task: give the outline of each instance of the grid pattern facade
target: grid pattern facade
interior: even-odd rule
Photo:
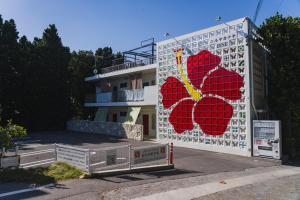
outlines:
[[[247,66],[246,49],[247,48],[245,34],[247,29],[245,22],[241,22],[230,26],[224,26],[221,28],[211,29],[207,32],[201,31],[188,35],[177,42],[171,39],[169,43],[163,42],[159,43],[157,48],[158,64],[158,88],[159,92],[158,97],[158,139],[162,140],[177,141],[185,143],[189,143],[227,147],[244,150],[248,148],[247,139],[251,136],[247,134],[247,118],[251,114],[246,112],[246,92],[245,75]],[[195,91],[190,90],[189,97],[194,92],[201,88],[201,93],[203,100],[201,104],[197,104],[192,100],[187,100],[179,106],[183,107],[177,109],[172,112],[172,107],[178,99],[186,98],[187,85],[182,84],[182,75],[178,67],[176,54],[174,50],[182,47],[186,47],[181,57],[183,73],[187,75],[187,81],[197,90]],[[186,49],[191,50],[194,56],[201,51],[207,50],[216,57],[211,58],[191,56]],[[222,71],[200,66],[210,65],[218,59],[220,59],[220,64]],[[243,84],[239,85],[238,77],[243,77]],[[234,76],[227,71],[235,72],[241,76]],[[172,115],[181,115],[180,119],[178,118],[172,119]],[[189,123],[190,124],[189,120],[192,120],[192,126],[185,130]],[[162,89],[167,91],[164,97],[161,91]],[[170,84],[165,87],[164,85],[168,79]],[[193,112],[192,117],[189,117],[191,111]],[[194,68],[197,64],[200,68]],[[174,123],[178,124],[175,129]],[[228,103],[224,105],[224,100]]]

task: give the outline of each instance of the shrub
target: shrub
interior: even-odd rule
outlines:
[[[2,147],[8,148],[12,148],[10,147],[14,146],[13,139],[16,138],[23,137],[27,135],[27,131],[24,127],[17,125],[12,122],[12,120],[8,120],[8,122],[6,126],[0,126],[0,148],[4,148]]]

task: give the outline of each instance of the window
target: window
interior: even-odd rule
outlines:
[[[155,85],[155,80],[152,80],[151,83],[151,85]]]
[[[127,113],[128,112],[120,112],[120,117],[126,117]]]
[[[144,82],[143,85],[143,89],[145,86],[149,86],[149,82]]]
[[[120,83],[120,88],[127,88],[127,82],[123,82],[125,83]]]

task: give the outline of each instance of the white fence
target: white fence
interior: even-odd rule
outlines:
[[[132,169],[136,167],[145,166],[155,164],[169,164],[169,144],[159,144],[157,145],[146,146],[140,147],[132,147],[131,145],[127,145],[104,148],[96,149],[84,149],[71,147],[67,146],[57,145],[56,148],[56,156],[58,161],[63,161],[75,166],[89,173],[105,171],[109,170],[126,169]]]
[[[94,149],[88,149],[70,146],[71,145],[65,145],[55,144],[53,149],[49,149],[30,152],[19,154],[21,160],[23,159],[32,157],[30,162],[21,163],[18,167],[24,168],[35,167],[52,163],[58,161],[62,161],[79,168],[84,171],[88,173],[122,169],[133,169],[136,167],[143,167],[153,165],[163,165],[161,164],[170,165],[170,149],[168,144],[160,144],[145,146],[137,147],[133,147],[130,145],[117,146],[104,148]],[[48,154],[51,158],[46,159],[44,154]]]
[[[56,161],[61,161],[66,162],[81,169],[85,171],[90,171],[89,166],[91,165],[89,164],[90,158],[90,150],[88,149],[86,149],[64,145],[57,145],[59,144],[55,145],[56,159]]]

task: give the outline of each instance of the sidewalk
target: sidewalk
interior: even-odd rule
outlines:
[[[204,176],[200,176],[173,180],[169,180],[155,183],[139,185],[140,186],[127,187],[107,192],[102,194],[102,199],[134,199],[139,200],[170,199],[174,200],[203,199],[207,200],[210,199],[246,199],[244,200],[253,199],[300,199],[300,168],[296,167],[280,166],[276,166],[274,167],[268,167],[256,168],[238,172],[227,172]]]

